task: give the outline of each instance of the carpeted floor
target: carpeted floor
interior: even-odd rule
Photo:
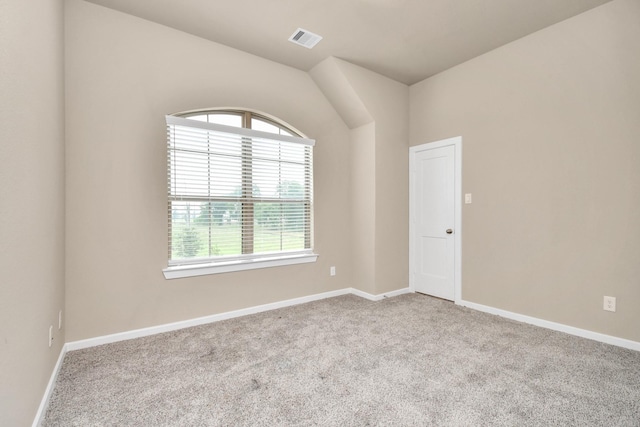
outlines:
[[[44,420],[43,426],[419,426],[640,426],[640,353],[520,323],[453,305],[447,302],[417,294],[410,294],[375,302],[348,295],[183,330],[67,353]]]

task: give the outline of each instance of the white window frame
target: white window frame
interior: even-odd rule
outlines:
[[[167,268],[163,269],[165,279],[172,279],[256,269],[316,262],[318,255],[313,252],[313,240],[311,236],[313,232],[313,223],[311,218],[309,228],[311,242],[309,249],[271,253],[246,254],[234,256],[224,256],[217,260],[209,258],[205,260],[186,260],[176,263],[170,259]],[[245,128],[227,126],[187,119],[187,118],[170,115],[166,117],[167,127],[176,126],[183,126],[227,132],[232,132],[246,137],[263,138],[303,144],[313,146],[316,140],[297,136],[281,135]],[[214,113],[225,113],[225,111],[202,111],[201,114]],[[263,116],[251,113],[253,117],[263,120]],[[172,166],[168,165],[169,174]],[[272,122],[274,119],[266,119]]]

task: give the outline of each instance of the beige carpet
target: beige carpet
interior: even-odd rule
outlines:
[[[207,325],[68,353],[62,366],[43,425],[48,426],[391,426],[640,426],[640,353],[518,323],[417,294],[411,294],[374,302],[349,295]]]

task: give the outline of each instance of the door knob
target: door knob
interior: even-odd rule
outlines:
[[[453,230],[451,229],[447,229],[446,232],[448,234],[452,234],[453,232]]]

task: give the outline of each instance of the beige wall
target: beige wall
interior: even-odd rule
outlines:
[[[68,341],[76,340],[198,317],[352,286],[349,231],[349,131],[308,74],[156,24],[78,0],[71,0],[67,2],[66,61],[67,155],[67,303],[69,320]],[[193,109],[220,106],[246,107],[266,112],[282,119],[316,140],[314,155],[315,225],[315,250],[320,256],[316,263],[165,281],[161,271],[167,264],[166,163],[165,114]],[[336,266],[337,276],[329,277],[329,266]]]
[[[64,341],[64,329],[58,331],[58,312],[64,308],[64,147],[63,74],[63,2],[54,0],[22,1],[0,0],[0,161],[0,243],[0,270],[3,276],[0,286],[0,426],[22,426],[31,425]],[[48,346],[49,325],[54,325],[54,341],[52,347]]]
[[[408,209],[409,205],[408,192],[409,102],[409,87],[366,69],[344,61],[339,61],[340,68],[367,109],[375,122],[375,156],[370,173],[374,179],[369,185],[374,185],[375,190],[374,209],[371,213],[375,218],[375,239],[374,244],[375,256],[372,263],[375,273],[373,294],[379,294],[408,287]],[[360,154],[354,151],[352,157]]]
[[[376,289],[375,261],[376,233],[375,227],[376,221],[376,214],[375,203],[376,199],[375,174],[376,145],[375,135],[376,123],[372,122],[351,130],[350,145],[352,151],[350,167],[351,173],[351,202],[349,206],[352,226],[351,232],[352,246],[353,287],[372,294],[377,294]]]
[[[463,193],[473,193],[473,205],[463,205],[463,252],[462,297],[466,300],[640,342],[640,151],[640,3],[636,0],[617,0],[524,38],[419,83],[411,87],[411,146],[459,135],[463,138]],[[603,295],[617,296],[618,309],[616,313],[602,311]]]
[[[340,59],[329,57],[310,71],[311,75],[351,130],[351,145],[352,203],[350,208],[353,221],[352,246],[354,265],[353,286],[375,295],[408,287],[408,168],[409,90],[408,86]]]

